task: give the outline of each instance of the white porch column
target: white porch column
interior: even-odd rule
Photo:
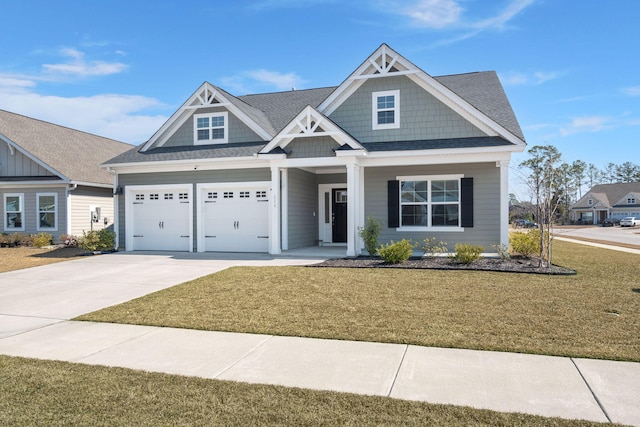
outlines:
[[[509,171],[508,173],[509,161],[500,161],[495,165],[500,168],[500,202],[499,211],[500,245],[508,247],[509,243],[509,192],[508,179]]]
[[[359,239],[357,231],[357,227],[360,223],[359,214],[360,213],[361,187],[360,179],[361,177],[360,166],[354,162],[346,164],[347,172],[347,193],[348,197],[347,206],[347,256],[355,256],[359,254],[356,251],[361,245],[357,242]]]
[[[271,189],[270,212],[270,249],[269,253],[274,255],[281,254],[281,247],[280,243],[281,239],[281,212],[280,208],[281,202],[280,203],[281,194],[280,187],[281,183],[280,176],[280,168],[276,166],[271,166]]]
[[[281,202],[281,240],[282,238],[281,245],[282,250],[288,250],[288,205],[289,207],[288,198],[288,169],[284,168],[281,171],[281,194],[280,198]]]

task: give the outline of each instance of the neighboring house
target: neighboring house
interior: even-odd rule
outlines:
[[[98,165],[103,162],[130,149],[131,145],[5,111],[0,110],[0,212],[2,219],[0,223],[0,233],[14,233],[35,234],[41,232],[51,233],[56,243],[62,234],[82,235],[83,231],[98,230],[113,224],[113,176]]]
[[[621,183],[596,185],[571,207],[572,217],[573,221],[578,221],[589,224],[598,224],[610,217],[621,219],[628,216],[633,216],[640,217],[640,182],[633,182],[631,183]]]
[[[343,245],[348,256],[360,254],[364,247],[357,233],[369,215],[384,223],[380,241],[434,237],[448,242],[452,249],[455,242],[481,244],[490,252],[492,245],[508,244],[508,169],[511,153],[525,150],[524,137],[495,72],[483,72],[437,77],[430,76],[384,43],[337,87],[238,96],[205,82],[146,143],[106,162],[104,166],[117,174],[117,227],[120,245],[127,250],[223,251],[280,253],[285,250],[320,245]]]

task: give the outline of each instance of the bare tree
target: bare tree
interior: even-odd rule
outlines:
[[[530,158],[520,163],[519,167],[528,169],[530,173],[527,182],[532,195],[536,202],[537,221],[540,229],[540,267],[549,267],[551,263],[551,251],[552,229],[558,206],[563,201],[559,189],[561,180],[560,165],[561,155],[555,146],[548,145],[546,146],[535,146],[528,150]]]

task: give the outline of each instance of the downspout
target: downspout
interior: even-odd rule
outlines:
[[[71,235],[71,230],[72,225],[71,214],[71,206],[70,193],[76,189],[78,185],[76,184],[70,184],[66,192],[66,210],[67,220],[66,233],[64,234]]]

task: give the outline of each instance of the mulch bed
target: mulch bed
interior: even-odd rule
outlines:
[[[548,268],[538,268],[538,258],[511,257],[506,259],[485,257],[470,264],[457,263],[447,257],[436,257],[432,258],[422,257],[413,257],[404,262],[396,264],[387,263],[378,257],[359,256],[361,257],[332,259],[310,266],[314,267],[355,268],[392,268],[415,269],[458,270],[486,271],[556,275],[573,275],[577,274],[575,270],[555,265]]]

